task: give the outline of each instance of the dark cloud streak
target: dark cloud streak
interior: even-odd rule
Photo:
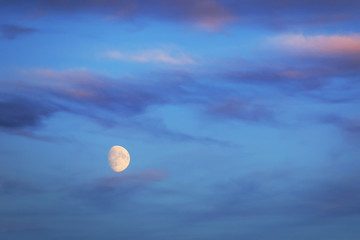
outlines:
[[[0,26],[0,39],[3,38],[3,39],[12,40],[17,38],[20,36],[31,34],[37,32],[38,30],[34,28],[26,27],[17,25],[9,24],[3,24],[1,25]]]
[[[184,0],[176,0],[172,1],[156,0],[143,1],[137,0],[133,1],[127,0],[106,0],[102,1],[84,0],[65,1],[55,0],[51,1],[39,0],[0,0],[2,6],[9,7],[27,13],[44,15],[58,13],[96,13],[103,14],[120,19],[131,19],[143,17],[158,19],[164,19],[178,22],[189,23],[198,27],[209,30],[217,30],[228,24],[236,22],[240,24],[249,24],[269,27],[275,29],[284,29],[294,27],[302,28],[307,27],[332,26],[336,25],[340,27],[343,23],[359,21],[358,10],[360,7],[359,1],[351,0],[342,1],[338,0],[324,1],[326,0],[304,1],[280,0],[275,1],[257,0],[240,0],[242,1],[228,0],[219,1],[211,0],[200,0],[196,1]]]
[[[146,192],[154,183],[163,181],[167,179],[167,173],[161,170],[149,169],[150,170],[123,175],[117,175],[100,178],[92,183],[82,185],[75,188],[70,192],[71,196],[79,198],[92,205],[100,209],[108,210],[120,205],[121,201],[124,205],[129,199],[133,199],[134,195]]]
[[[60,110],[58,107],[49,105],[45,103],[38,101],[31,100],[27,98],[23,97],[13,97],[9,99],[0,100],[0,113],[1,111],[0,119],[0,126],[4,128],[13,129],[28,127],[35,127],[40,125],[42,120],[49,117],[56,112]]]
[[[210,106],[207,113],[215,117],[243,120],[247,121],[256,122],[265,121],[270,122],[274,120],[273,116],[273,112],[270,108],[263,104],[256,103],[248,100],[248,101],[241,99],[225,99],[227,100],[217,102]]]
[[[304,222],[308,224],[319,224],[325,219],[330,219],[349,216],[360,216],[360,210],[358,203],[360,200],[360,187],[354,183],[359,181],[359,177],[342,169],[341,171],[337,171],[335,175],[322,176],[322,179],[303,180],[295,180],[298,176],[299,170],[291,170],[253,173],[228,182],[220,183],[213,188],[213,194],[207,198],[212,200],[207,202],[210,210],[200,211],[189,213],[188,218],[197,221],[208,221],[238,217],[283,216],[292,217],[296,217],[297,221]]]
[[[28,183],[9,178],[8,177],[0,176],[0,194],[1,196],[18,194],[21,195],[26,194],[37,193],[41,192],[41,189],[32,185]]]
[[[102,1],[82,0],[67,1],[55,0],[51,1],[35,0],[17,0],[13,1],[3,0],[0,3],[5,6],[30,14],[38,14],[43,15],[61,13],[95,13],[104,14],[120,20],[128,19],[132,19],[136,17],[146,17],[158,19],[164,19],[195,24],[196,26],[210,30],[217,29],[227,23],[232,21],[232,17],[228,10],[214,0],[200,0],[196,1],[184,0],[167,1],[157,0],[142,1],[138,0],[133,1],[127,0],[106,0]]]
[[[233,146],[233,144],[208,137],[196,137],[169,129],[162,123],[161,119],[147,118],[146,113],[150,107],[171,104],[198,104],[202,106],[206,106],[221,98],[222,90],[217,90],[208,85],[199,84],[187,73],[175,71],[149,76],[158,80],[146,82],[142,79],[115,79],[85,71],[55,71],[42,69],[40,70],[24,71],[25,77],[32,81],[19,81],[6,84],[3,90],[5,98],[0,104],[0,126],[9,133],[38,139],[55,140],[48,137],[38,136],[27,130],[34,130],[42,124],[47,119],[59,112],[64,112],[76,115],[84,116],[105,127],[121,126],[130,131],[134,129],[141,130],[141,134],[179,141],[188,141],[227,146]],[[13,94],[15,90],[18,94]]]

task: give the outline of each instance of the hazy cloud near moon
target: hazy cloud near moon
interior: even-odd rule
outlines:
[[[128,201],[137,194],[143,193],[147,191],[151,191],[152,184],[166,180],[169,177],[166,171],[155,169],[149,169],[143,171],[128,173],[102,177],[94,180],[93,182],[78,186],[71,191],[70,195],[84,200],[97,208],[105,210],[114,208]]]
[[[28,183],[9,178],[4,176],[0,176],[0,194],[4,196],[7,195],[14,195],[12,194],[19,195],[35,193],[41,193],[42,191],[41,189]]]

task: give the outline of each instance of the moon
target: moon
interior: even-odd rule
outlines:
[[[110,150],[108,156],[109,164],[112,169],[116,172],[120,172],[126,169],[128,166],[130,162],[130,156],[127,150],[124,148],[120,146],[112,146]]]

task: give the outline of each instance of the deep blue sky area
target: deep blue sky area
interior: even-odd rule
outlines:
[[[360,240],[360,0],[77,0],[0,0],[0,240],[11,240],[99,240],[161,240]],[[108,163],[108,152],[113,145],[123,146],[130,152],[130,166],[123,172],[113,172]]]

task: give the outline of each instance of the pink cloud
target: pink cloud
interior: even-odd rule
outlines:
[[[35,77],[39,79],[46,79],[46,82],[43,82],[44,84],[51,85],[55,83],[82,83],[87,82],[90,80],[94,81],[95,80],[99,78],[100,77],[84,69],[74,69],[58,71],[57,70],[41,68],[36,68],[34,69],[22,70],[21,73],[26,76]],[[59,80],[61,82],[56,82],[55,80]]]
[[[180,51],[167,51],[160,49],[151,49],[145,51],[134,53],[126,53],[118,51],[112,50],[114,51],[109,51],[104,54],[106,58],[117,60],[130,62],[151,63],[163,63],[175,65],[189,65],[196,64],[196,61],[182,52]]]
[[[97,89],[106,87],[106,83],[103,78],[83,69],[75,70],[70,70],[58,71],[50,69],[31,69],[29,70],[22,70],[22,74],[32,79],[36,79],[36,84],[32,83],[31,86],[33,88],[46,88],[65,95],[74,99],[82,99],[95,100],[101,97],[97,91]],[[24,87],[29,87],[26,82],[22,83]]]
[[[280,72],[279,71],[279,75],[282,77],[293,79],[303,79],[308,77],[312,74],[307,71],[293,70],[289,70]]]
[[[97,188],[115,188],[123,185],[124,184],[134,183],[142,185],[145,185],[152,182],[157,182],[165,180],[168,177],[166,172],[162,170],[153,169],[149,169],[144,171],[131,173],[132,174],[108,176],[100,179],[99,179],[95,186]]]
[[[331,36],[324,35],[306,36],[299,34],[291,34],[289,35],[281,35],[270,39],[270,43],[275,46],[286,51],[298,53],[302,53],[314,55],[318,54],[325,55],[360,55],[360,34],[344,35],[329,35]]]
[[[19,7],[26,10],[27,16],[34,17],[42,17],[49,15],[61,13],[69,15],[70,14],[93,13],[101,14],[112,20],[128,21],[132,21],[137,18],[143,18],[144,16],[149,19],[171,21],[177,23],[185,23],[206,31],[217,31],[227,24],[233,22],[236,18],[234,14],[226,5],[216,0],[164,0],[91,0],[93,1],[85,0],[68,1],[60,0],[45,1],[43,0],[17,0],[16,3],[13,1],[5,1],[5,6],[15,7]]]
[[[184,2],[188,2],[188,9],[183,12],[188,12],[189,16],[189,20],[193,19],[195,23],[195,26],[201,29],[208,31],[217,31],[221,29],[225,25],[235,21],[236,19],[234,15],[226,8],[215,1],[208,0],[206,1],[181,1]]]

